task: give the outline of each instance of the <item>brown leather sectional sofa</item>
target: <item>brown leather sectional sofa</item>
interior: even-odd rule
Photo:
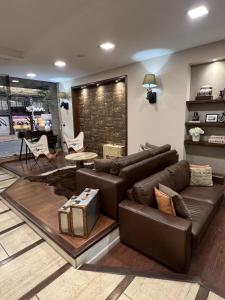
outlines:
[[[119,219],[120,237],[121,241],[147,255],[179,272],[184,272],[189,268],[192,252],[199,244],[201,239],[224,197],[224,177],[214,176],[214,185],[211,187],[203,187],[189,186],[190,179],[189,166],[186,161],[182,161],[178,162],[178,156],[176,150],[170,150],[170,145],[165,145],[154,149],[140,152],[122,158],[116,159],[108,173],[83,168],[77,171],[76,178],[78,192],[83,191],[87,187],[100,189],[100,194],[101,210],[103,214],[115,219]],[[154,191],[154,188],[160,183],[166,185],[181,194],[191,214],[192,220],[185,219],[160,212],[157,207]]]
[[[189,186],[190,179],[189,166],[186,161],[180,161],[151,176],[144,179],[134,184],[129,196],[130,200],[124,200],[119,205],[119,219],[120,235],[121,241],[134,248],[179,272],[183,272],[187,270],[190,264],[191,254],[194,248],[200,243],[201,239],[224,197],[224,178],[214,176],[214,185],[211,187],[205,187]],[[154,188],[160,183],[166,185],[181,194],[187,206],[193,220],[181,218],[163,213],[158,210],[154,192]]]
[[[162,170],[166,167],[178,161],[178,156],[176,151],[171,149],[171,145],[165,145],[154,149],[143,151],[124,157],[114,160],[109,173],[102,172],[98,172],[94,170],[83,168],[77,171],[76,176],[77,189],[78,193],[82,192],[87,187],[100,189],[100,200],[102,213],[114,219],[118,219],[118,204],[126,197],[126,193],[136,182],[141,180],[160,170]]]

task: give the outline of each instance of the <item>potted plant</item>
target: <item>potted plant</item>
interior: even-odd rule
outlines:
[[[204,132],[201,128],[198,127],[194,127],[196,128],[191,128],[189,131],[190,134],[192,138],[193,143],[194,142],[199,142],[200,140],[200,135],[205,133]]]

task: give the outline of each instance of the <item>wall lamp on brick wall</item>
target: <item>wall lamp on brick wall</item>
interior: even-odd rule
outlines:
[[[157,86],[155,74],[146,74],[144,78],[143,85],[143,87],[147,88],[147,92],[146,99],[150,102],[148,103],[152,104],[156,103],[157,99],[157,93],[152,91],[152,88],[158,87]]]

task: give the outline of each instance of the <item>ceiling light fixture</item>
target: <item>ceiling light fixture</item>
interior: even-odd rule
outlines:
[[[200,6],[198,7],[197,7],[193,9],[188,11],[188,14],[191,19],[195,19],[203,16],[208,14],[209,12],[206,6]]]
[[[32,78],[36,77],[37,75],[34,73],[27,73],[26,76]]]
[[[19,80],[17,80],[13,79],[12,82],[13,83],[19,83]]]
[[[66,63],[64,61],[58,60],[54,62],[54,65],[57,67],[62,68],[66,66]]]
[[[100,46],[102,49],[108,51],[106,50],[110,50],[116,47],[115,46],[115,45],[110,42],[107,42],[100,45]]]

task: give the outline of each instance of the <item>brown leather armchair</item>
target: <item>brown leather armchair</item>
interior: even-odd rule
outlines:
[[[132,200],[124,200],[119,205],[119,225],[121,241],[160,262],[179,272],[185,272],[188,268],[190,264],[192,251],[200,244],[201,240],[218,208],[221,202],[224,198],[224,177],[218,176],[213,176],[214,185],[207,187],[189,186],[190,179],[189,166],[186,161],[181,161],[149,177],[135,183],[129,195]],[[192,219],[190,220],[175,216],[165,214],[158,210],[154,192],[154,188],[160,183],[166,185],[181,194],[187,206]]]
[[[119,206],[119,215],[120,237],[122,241],[149,256],[179,271],[186,271],[190,263],[191,255],[191,228],[192,226],[191,221],[184,219],[175,217],[161,213],[159,210],[130,200],[123,200]]]

